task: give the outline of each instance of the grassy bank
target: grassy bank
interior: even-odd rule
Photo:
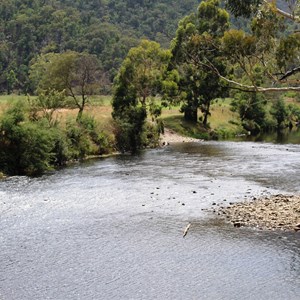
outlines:
[[[181,112],[180,114],[180,106],[165,108],[162,111],[161,120],[163,120],[165,127],[169,128],[181,135],[195,138],[206,139],[210,137],[215,138],[224,139],[229,138],[241,133],[243,131],[238,114],[231,111],[230,106],[231,98],[215,100],[211,107],[211,116],[209,116],[209,129],[203,127],[203,126],[200,122],[196,124],[185,121]],[[112,112],[112,108],[111,104],[112,98],[111,96],[93,96],[85,110],[86,114],[94,117],[102,130],[112,137],[113,135],[113,126],[111,114]],[[0,98],[0,115],[13,101],[27,101],[27,96],[23,95],[2,95]],[[68,118],[76,118],[78,110],[76,108],[72,109],[61,109],[56,112],[56,115],[59,120],[63,125]],[[298,98],[288,96],[285,98],[286,104],[293,104],[300,107],[300,103]],[[269,112],[271,105],[271,100],[270,98],[266,108]],[[199,111],[199,117],[202,115]]]
[[[167,108],[163,109],[161,118],[164,122],[165,126],[184,136],[189,136],[194,138],[207,139],[211,137],[220,138],[227,138],[236,135],[242,131],[241,125],[240,127],[239,122],[238,114],[231,111],[230,108],[230,99],[220,99],[215,102],[211,107],[211,115],[209,118],[209,129],[206,128],[200,123],[195,124],[195,123],[185,121],[181,112],[180,114],[180,107],[174,107],[170,109]],[[199,117],[202,115],[199,111]]]
[[[241,129],[238,125],[238,115],[230,110],[230,99],[221,100],[221,99],[213,104],[211,108],[211,115],[209,118],[209,123],[210,131],[203,127],[201,123],[196,124],[185,121],[181,112],[180,114],[180,107],[163,108],[161,117],[166,127],[167,127],[184,136],[188,136],[196,138],[208,138],[210,132],[214,132],[221,137],[225,138],[238,133]],[[104,131],[112,137],[113,133],[112,116],[111,118],[112,108],[111,104],[112,96],[92,96],[89,103],[85,111],[86,114],[94,117],[101,128]],[[10,104],[16,101],[27,101],[27,96],[23,95],[2,95],[0,98],[0,114],[11,105]],[[63,125],[68,118],[76,118],[77,113],[77,109],[61,109],[56,112],[56,116]]]
[[[110,99],[106,97],[96,97],[92,98],[90,103],[85,109],[85,113],[78,119],[78,109],[73,108],[61,108],[54,111],[45,108],[32,101],[28,102],[28,96],[19,96],[11,95],[0,97],[0,103],[1,125],[2,135],[0,135],[0,171],[8,175],[26,175],[33,176],[42,174],[46,171],[51,170],[58,166],[63,166],[70,162],[85,159],[91,156],[107,155],[115,151],[115,146],[111,113]],[[57,100],[52,98],[48,101]]]
[[[85,111],[87,115],[93,116],[97,121],[101,127],[103,127],[107,131],[112,133],[111,125],[112,121],[111,112],[112,112],[111,101],[111,96],[92,96],[87,106]],[[9,95],[0,95],[0,115],[12,104],[19,101],[23,102],[27,102],[28,96],[24,95],[16,95],[13,94]],[[61,123],[65,123],[68,118],[76,118],[78,112],[78,108],[68,109],[63,108],[56,111],[55,116]],[[29,97],[34,98],[34,95]]]

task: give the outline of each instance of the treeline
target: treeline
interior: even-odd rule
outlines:
[[[144,0],[140,1],[120,0],[91,0],[87,1],[77,0],[2,0],[0,7],[0,93],[11,93],[14,89],[23,93],[33,92],[34,88],[28,76],[31,61],[38,55],[51,52],[60,53],[70,50],[81,52],[86,52],[96,55],[101,63],[105,79],[102,92],[106,92],[122,61],[130,48],[137,45],[141,37],[159,41],[162,45],[167,46],[174,35],[179,19],[195,8],[198,2],[197,0],[173,1],[168,0],[152,1]]]
[[[159,42],[163,47],[168,48],[171,41],[175,34],[178,22],[182,17],[195,10],[200,1],[196,0],[156,0],[152,1],[146,0],[135,1],[127,0],[91,0],[87,1],[77,0],[2,0],[0,7],[0,93],[10,93],[14,90],[24,93],[33,92],[34,88],[28,77],[30,62],[39,54],[45,54],[50,52],[59,53],[70,50],[95,54],[101,62],[106,81],[101,92],[109,92],[111,83],[129,49],[134,46],[138,45],[140,39],[144,38]],[[233,21],[235,28],[248,27],[248,21],[236,19]],[[276,1],[280,7],[287,7],[286,1]]]
[[[147,145],[147,137],[163,131],[163,125],[159,117],[163,106],[180,105],[185,120],[194,124],[202,124],[203,129],[209,131],[209,117],[211,113],[211,107],[215,99],[232,98],[231,109],[238,113],[240,121],[235,123],[247,134],[255,135],[261,132],[299,125],[300,117],[299,105],[285,103],[285,95],[297,100],[300,91],[299,80],[300,68],[299,64],[300,44],[299,23],[300,23],[298,7],[296,1],[285,1],[289,9],[284,13],[275,3],[258,0],[241,1],[229,0],[225,8],[219,0],[203,0],[196,11],[181,20],[169,50],[164,49],[154,42],[142,41],[139,46],[131,49],[126,57],[114,82],[113,115],[119,129],[116,139],[123,151],[135,151]],[[246,31],[234,28],[230,24],[230,14],[252,19]]]

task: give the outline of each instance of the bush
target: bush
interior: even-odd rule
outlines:
[[[39,118],[35,120],[30,119],[30,112],[24,104],[18,103],[3,114],[0,123],[0,171],[8,175],[26,175],[33,176],[42,174],[47,171],[52,169],[56,166],[61,166],[74,159],[82,159],[89,155],[97,155],[107,153],[111,143],[106,135],[98,130],[96,121],[90,117],[83,117],[78,121],[68,121],[66,130],[59,126],[52,126],[46,118]]]
[[[280,98],[273,103],[271,108],[270,113],[273,117],[277,124],[277,126],[276,124],[277,129],[281,129],[285,127],[285,124],[287,120],[289,114],[287,108],[283,99],[281,98]]]
[[[4,114],[0,124],[1,137],[0,135],[0,169],[5,173],[11,175],[39,175],[51,168],[51,160],[53,156],[52,150],[54,147],[54,141],[52,133],[40,123],[33,123],[25,120],[25,110],[24,106],[18,104]]]
[[[107,135],[106,135],[98,129],[97,123],[93,117],[84,115],[78,120],[69,120],[67,123],[67,130],[66,134],[69,146],[70,157],[73,159],[82,159],[89,155],[99,155],[104,154],[109,152],[111,148],[111,142]]]

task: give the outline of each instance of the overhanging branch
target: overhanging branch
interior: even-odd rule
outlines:
[[[290,70],[284,74],[283,75],[283,76],[279,78],[279,81],[282,81],[291,76],[299,72],[300,72],[300,66],[295,68],[291,70]]]
[[[247,92],[259,92],[263,93],[274,92],[284,92],[291,91],[300,92],[300,86],[296,87],[289,86],[287,87],[266,87],[268,88],[251,85],[248,85],[240,83],[234,80],[229,79],[222,75],[220,73],[216,67],[211,63],[209,61],[209,65],[212,70],[222,79],[226,82]],[[208,66],[208,63],[204,65]],[[300,72],[300,66],[299,68],[298,72],[299,70]]]
[[[300,86],[298,87],[271,87],[267,88],[255,86],[253,86],[242,84],[233,80],[231,80],[219,74],[219,77],[228,83],[239,87],[243,89],[244,91],[253,92],[260,92],[264,93],[273,92],[284,92],[291,91],[300,92]]]
[[[294,22],[300,23],[300,17],[282,10],[277,7],[276,8],[276,12],[280,15],[291,20],[296,21]],[[273,1],[264,0],[263,2],[268,4]]]

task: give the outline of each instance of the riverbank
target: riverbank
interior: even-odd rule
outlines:
[[[192,142],[199,142],[204,140],[189,137],[180,135],[171,129],[165,128],[164,130],[164,134],[161,134],[160,139],[160,144],[161,146],[165,146],[173,143],[177,143]]]
[[[253,227],[265,230],[279,230],[300,232],[300,196],[296,195],[292,196],[278,194],[280,195],[275,195],[258,199],[254,198],[253,200],[239,203],[230,203],[230,205],[226,207],[220,207],[219,209],[215,209],[214,212],[223,217],[228,221],[232,223],[234,227],[240,227],[244,226],[249,227]]]

